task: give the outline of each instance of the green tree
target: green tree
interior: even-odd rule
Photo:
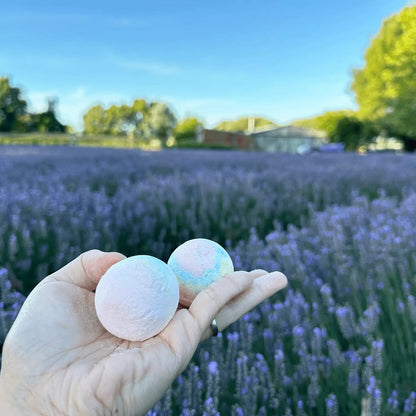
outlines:
[[[339,110],[337,111],[330,111],[318,116],[311,118],[299,120],[290,123],[296,126],[321,130],[325,131],[330,139],[330,141],[336,141],[334,133],[340,120],[344,119],[346,117],[354,117],[355,112],[351,110]]]
[[[9,77],[0,77],[0,131],[4,131],[6,132],[15,130],[18,126],[19,118],[24,116],[26,113],[27,103],[21,96],[21,92],[19,88],[10,86]]]
[[[143,121],[143,130],[144,134],[147,139],[153,138],[157,138],[161,141],[162,147],[166,147],[167,140],[172,134],[177,122],[175,116],[167,104],[163,103],[155,102],[150,104]]]
[[[96,134],[115,135],[126,135],[136,137],[144,136],[141,125],[148,111],[148,106],[145,100],[142,99],[134,101],[132,106],[124,104],[119,106],[113,105],[109,109],[104,109],[100,104],[90,108],[84,116],[84,133],[92,135]]]
[[[203,123],[196,118],[191,118],[191,117],[183,120],[177,124],[173,132],[173,135],[178,143],[192,141],[196,141],[197,130],[203,126]]]
[[[92,106],[83,117],[84,125],[84,133],[91,135],[104,134],[104,124],[105,112],[104,108],[100,105]]]
[[[401,11],[385,20],[378,34],[372,41],[365,54],[365,67],[354,71],[354,79],[352,87],[359,105],[359,117],[377,121],[389,134],[403,140],[405,145],[408,150],[416,149],[416,53],[416,4],[405,8]]]
[[[351,116],[350,117],[346,116],[338,120],[337,124],[330,137],[333,142],[343,142],[346,150],[357,150],[361,146],[365,145],[372,141],[377,134],[377,130],[372,122],[368,121],[360,121],[357,117]]]
[[[148,105],[144,99],[136,99],[133,103],[129,117],[128,121],[131,125],[133,127],[132,134],[135,137],[143,137],[143,132],[142,125],[143,121],[147,114],[148,109]]]
[[[35,114],[31,114],[31,130],[42,132],[64,132],[67,130],[67,126],[64,125],[59,122],[56,116],[56,109],[57,99],[49,99],[48,102],[48,108],[46,112],[39,113]]]
[[[103,133],[105,134],[112,135],[116,136],[121,134],[121,130],[122,120],[120,108],[115,105],[113,105],[104,112],[103,128]]]
[[[230,121],[224,121],[218,124],[215,129],[224,131],[239,132],[244,132],[248,130],[249,126],[249,117],[244,117],[239,119]],[[254,117],[254,126],[255,128],[267,126],[278,126],[277,124],[269,120],[259,117]]]

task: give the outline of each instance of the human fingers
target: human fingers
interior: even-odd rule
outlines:
[[[180,373],[185,368],[201,340],[201,336],[206,330],[214,317],[223,306],[233,298],[246,290],[252,285],[255,274],[251,274],[245,271],[238,271],[229,274],[214,282],[198,294],[188,309],[184,307],[179,307],[173,318],[168,325],[158,336],[164,340],[176,357],[175,362],[177,366],[176,372]]]
[[[249,288],[253,283],[253,277],[249,272],[243,271],[238,271],[229,274],[215,281],[203,290],[197,295],[188,309],[189,313],[194,319],[198,325],[200,332],[198,336],[200,338],[221,308],[232,299]]]
[[[250,276],[252,276],[253,279],[257,279],[259,277],[263,275],[267,274],[269,273],[265,270],[261,269],[255,269],[249,272]]]
[[[256,269],[251,271],[250,270],[249,274],[253,281],[257,278],[263,275],[268,273],[268,272],[262,269]],[[179,302],[178,306],[178,310],[184,309],[188,309],[190,305],[188,306],[184,305]]]
[[[74,284],[79,287],[89,290],[95,290],[99,281],[105,272],[114,264],[126,258],[123,254],[116,252],[105,252],[95,249],[83,253],[75,259],[57,271],[50,275],[47,279],[49,278]]]
[[[215,317],[219,332],[227,327],[256,306],[280,290],[286,287],[288,282],[286,276],[280,272],[274,272],[269,274],[263,274],[257,277],[251,287],[227,303],[218,313]],[[202,341],[212,336],[212,331],[210,327],[203,332]]]

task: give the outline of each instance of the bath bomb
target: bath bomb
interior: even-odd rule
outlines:
[[[217,243],[208,239],[198,238],[188,241],[177,247],[171,255],[167,263],[174,273],[179,283],[180,297],[180,303],[185,306],[189,306],[192,302],[196,295],[214,281],[234,271],[234,267],[231,258],[225,249]]]
[[[172,270],[162,261],[154,257],[146,255],[139,255],[127,258],[111,266],[99,281],[95,294],[95,306],[98,318],[101,323],[107,331],[120,338],[132,341],[143,341],[161,332],[171,320],[177,309],[179,300],[179,289],[177,280]]]

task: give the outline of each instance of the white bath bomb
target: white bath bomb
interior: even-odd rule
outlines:
[[[234,267],[231,258],[225,249],[217,243],[208,239],[199,238],[188,241],[177,247],[171,255],[168,261],[168,265],[173,271],[179,283],[180,297],[180,303],[188,307],[192,302],[196,295],[214,281],[234,271]]]
[[[178,306],[179,298],[179,289],[177,280],[170,267],[162,261],[154,257],[145,255],[138,255],[123,260],[110,267],[98,283],[95,294],[95,306],[98,318],[107,331],[120,338],[132,341],[142,341],[151,337],[162,331],[172,318]]]

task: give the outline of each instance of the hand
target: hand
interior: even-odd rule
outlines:
[[[42,280],[29,295],[7,337],[3,349],[3,360],[0,378],[0,414],[15,415],[86,415],[90,416],[107,415],[143,415],[154,406],[178,375],[184,370],[191,359],[200,341],[211,336],[210,324],[215,316],[220,332],[255,306],[287,285],[287,279],[282,273],[257,270],[251,272],[239,271],[232,273],[213,283],[199,294],[188,309],[180,306],[167,327],[157,335],[143,342],[133,342],[120,339],[107,332],[100,323],[95,312],[93,291],[101,277],[109,267],[126,257],[119,253],[105,253],[98,250],[93,250],[84,253],[63,268]]]

